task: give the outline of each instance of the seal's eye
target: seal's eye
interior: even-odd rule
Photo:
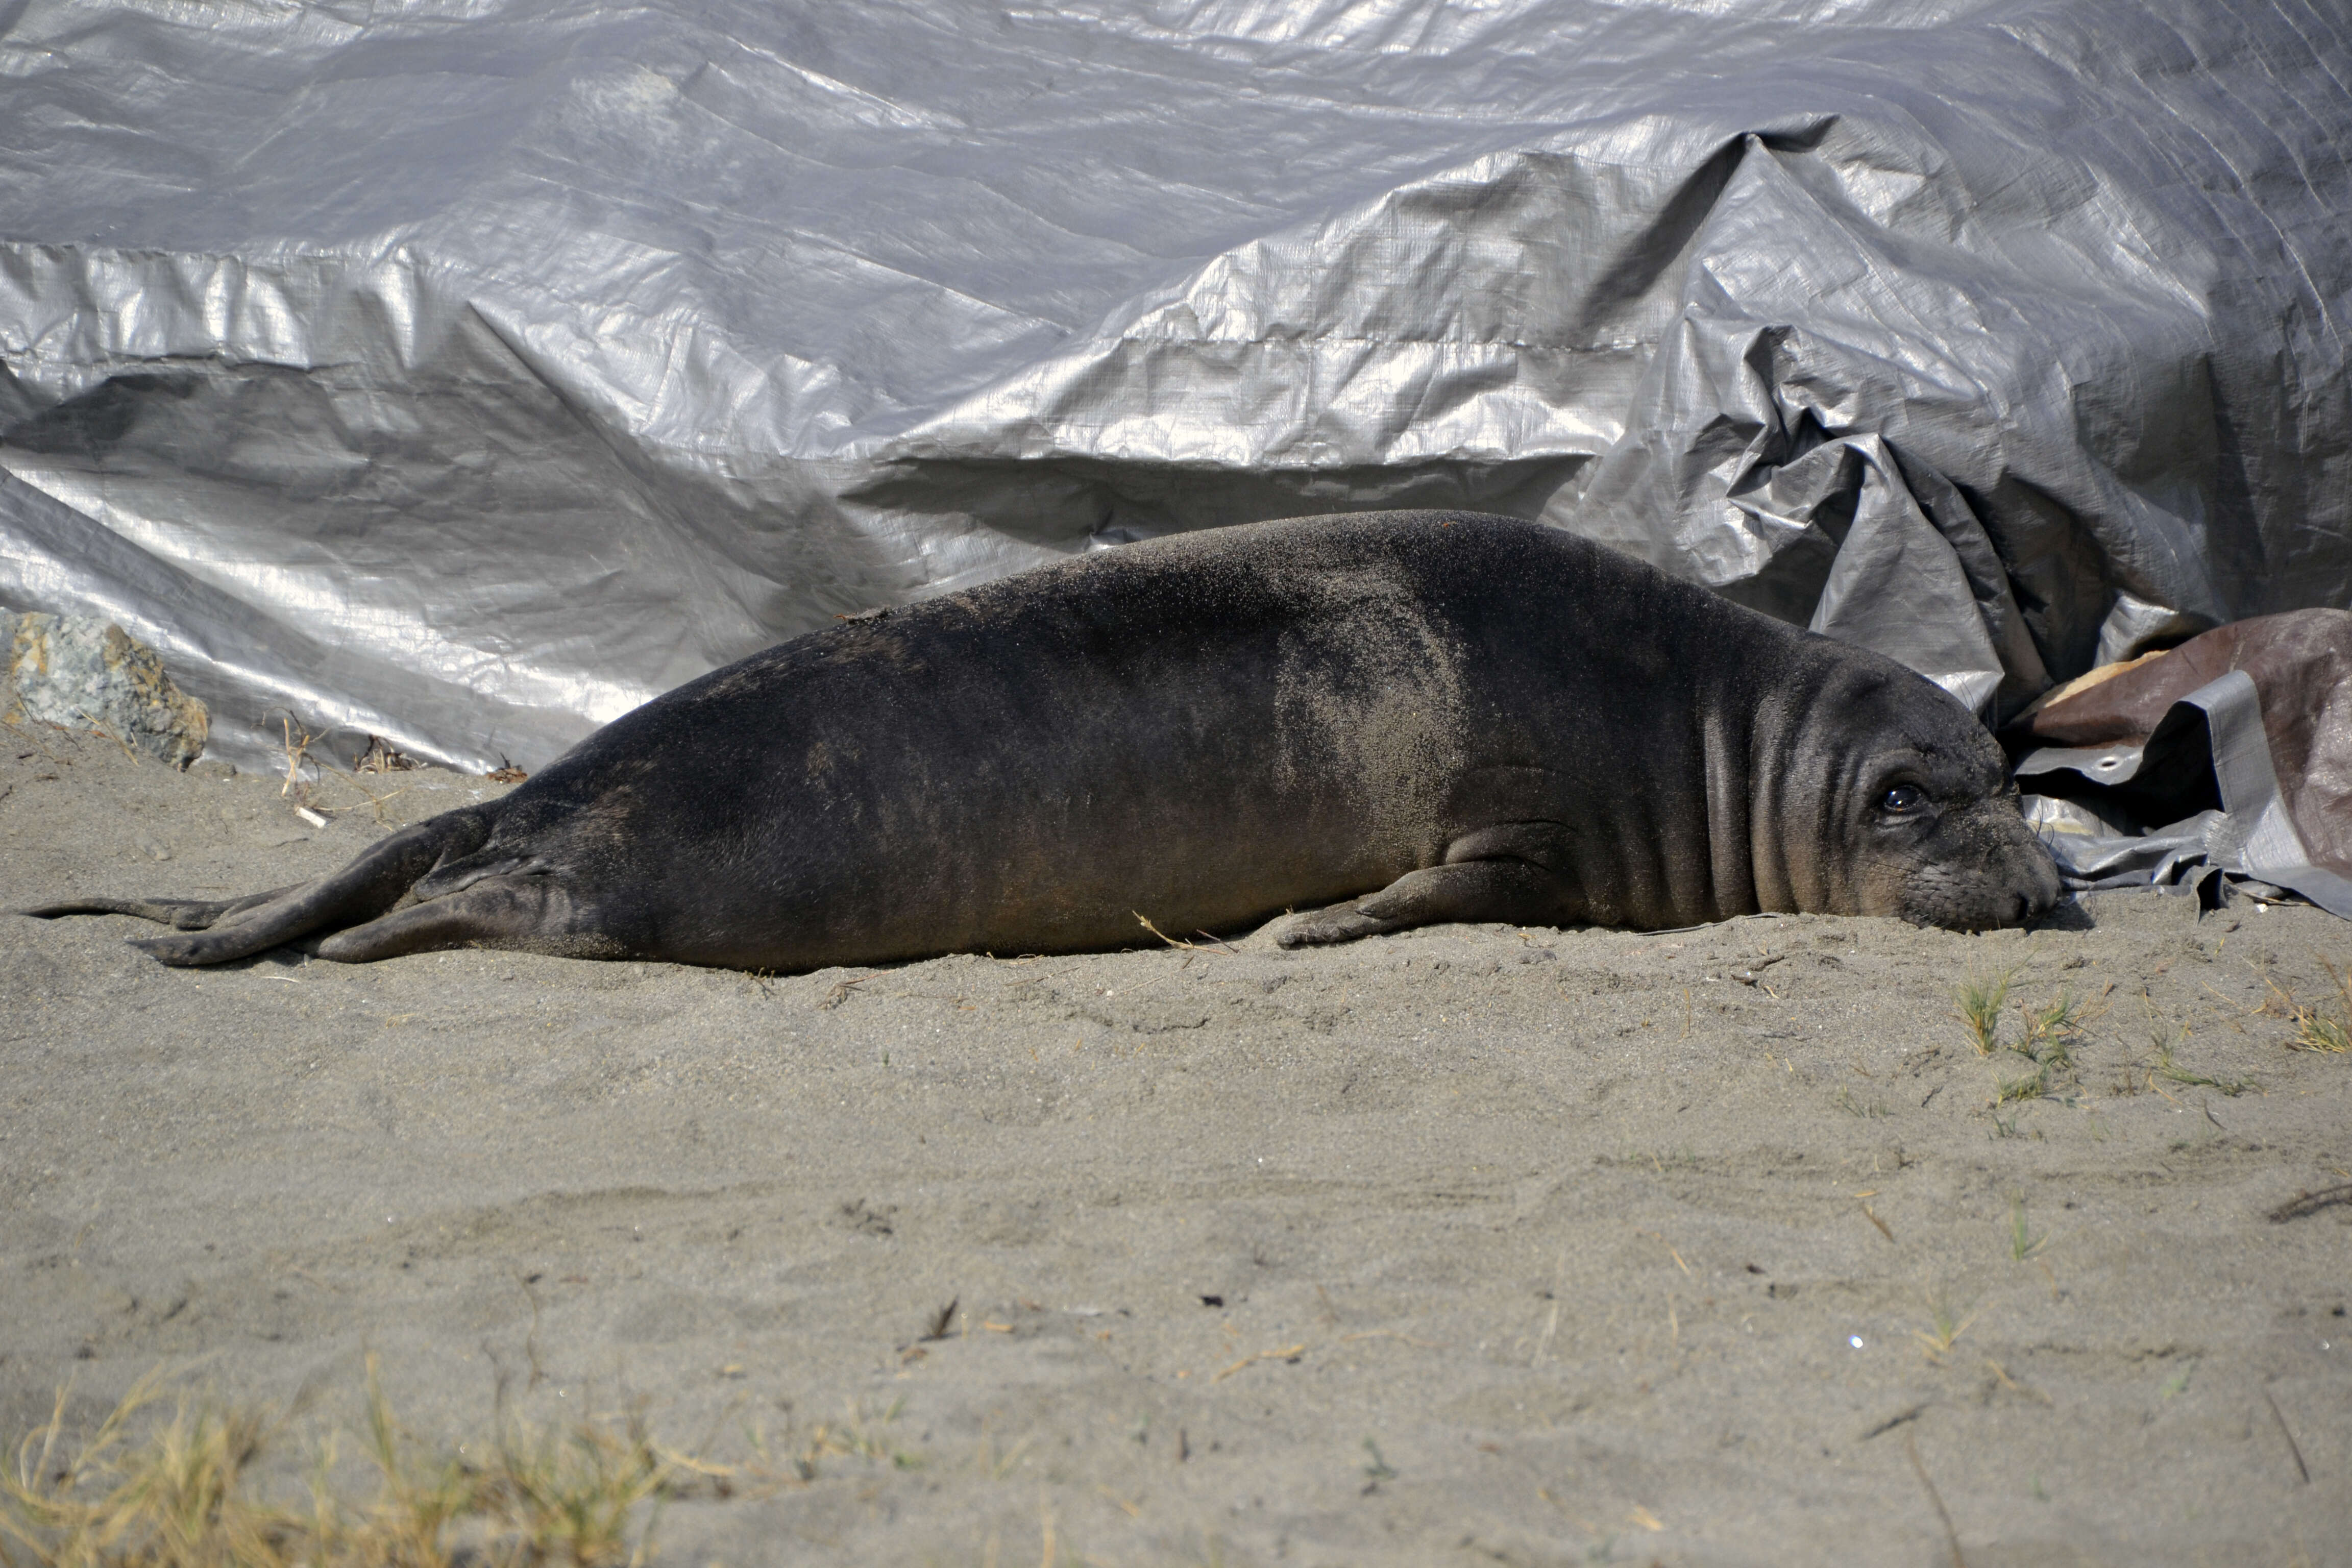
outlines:
[[[1915,813],[1926,803],[1924,794],[1916,786],[1909,784],[1899,784],[1887,789],[1880,800],[1880,807],[1889,815],[1901,816]]]

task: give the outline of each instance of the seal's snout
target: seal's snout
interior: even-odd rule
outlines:
[[[1999,807],[2005,834],[2015,834],[2012,862],[2022,879],[2015,918],[2008,923],[2022,926],[2047,914],[2063,900],[2066,892],[2053,853],[2016,808],[2014,798],[2005,798],[1987,805]]]
[[[1900,912],[1913,922],[1969,931],[2022,926],[2053,909],[2064,893],[2053,858],[2009,799],[1995,797],[1983,800],[1946,824],[1904,879]]]
[[[2028,837],[2032,841],[2030,860],[2033,873],[2033,884],[2026,897],[2025,910],[2016,923],[2021,925],[2048,913],[2064,898],[2064,887],[2053,857],[2046,846],[2028,827]]]

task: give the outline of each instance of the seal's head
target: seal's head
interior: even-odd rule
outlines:
[[[2021,816],[2003,752],[1987,731],[1948,694],[1908,670],[1874,660],[1880,668],[1847,666],[1817,702],[1799,749],[1812,752],[1822,784],[1814,803],[1826,863],[1820,869],[1833,908],[1961,930],[2021,925],[2053,907],[2063,892],[2053,858]]]

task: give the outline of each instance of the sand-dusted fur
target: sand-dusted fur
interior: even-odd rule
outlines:
[[[33,911],[140,913],[182,928],[141,944],[168,963],[215,963],[324,931],[320,956],[353,962],[460,944],[790,971],[963,951],[1061,952],[1133,943],[1140,913],[1165,931],[1234,930],[1289,908],[1333,905],[1286,928],[1286,942],[1328,942],[1439,920],[1675,927],[1765,909],[1880,914],[1968,929],[2020,922],[2057,898],[2055,869],[2016,811],[1999,749],[1963,709],[1927,681],[1878,656],[1797,631],[1556,530],[1474,513],[1388,512],[1233,527],[1098,553],[798,638],[681,687],[608,725],[506,798],[416,825],[318,885],[221,906],[81,900]]]

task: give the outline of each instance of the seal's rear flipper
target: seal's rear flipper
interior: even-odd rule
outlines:
[[[295,891],[305,884],[299,884],[233,900],[218,901],[161,899],[133,900],[101,898],[50,903],[17,911],[28,917],[48,919],[66,915],[111,913],[131,916],[170,925],[184,931],[207,930],[224,920]]]
[[[495,813],[477,806],[446,813],[396,833],[368,849],[339,872],[319,881],[223,903],[164,900],[87,900],[47,905],[23,911],[41,919],[73,913],[123,913],[173,925],[181,933],[131,943],[168,965],[191,966],[231,962],[295,940],[322,928],[337,928],[372,920],[392,908],[441,860],[474,853],[488,837]]]

